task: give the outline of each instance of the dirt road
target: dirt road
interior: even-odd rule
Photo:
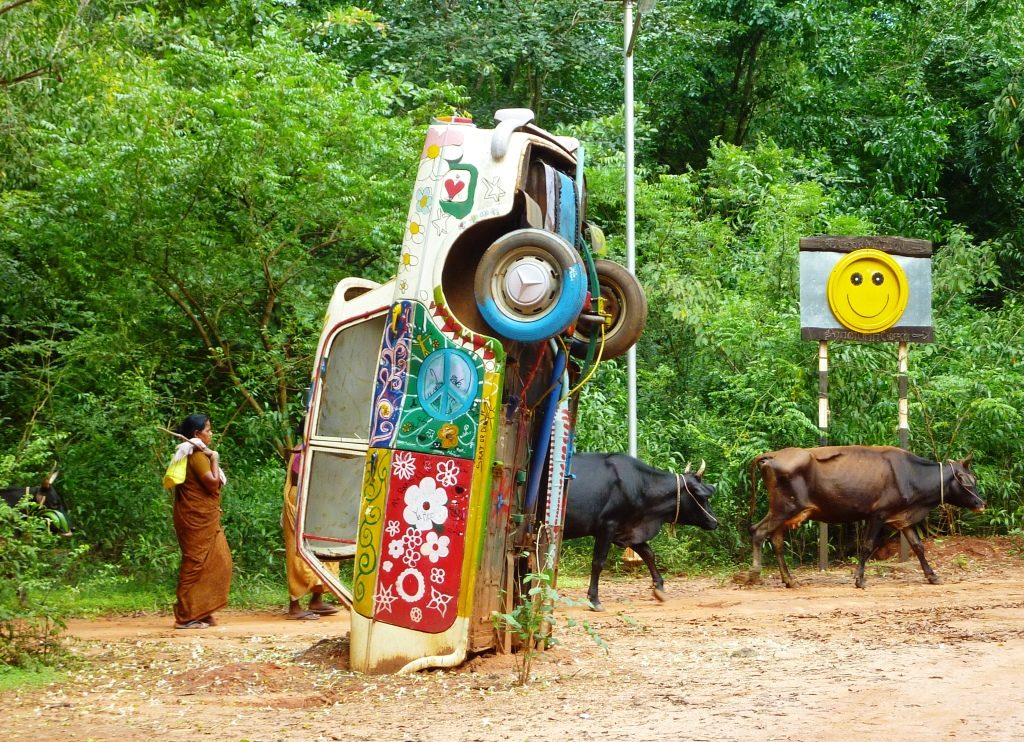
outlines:
[[[738,740],[959,739],[994,741],[1024,740],[1024,556],[1007,540],[948,539],[927,544],[928,557],[945,584],[927,585],[915,560],[906,566],[893,561],[869,565],[867,590],[854,589],[850,567],[795,572],[801,586],[789,591],[768,570],[763,586],[739,587],[727,579],[675,579],[668,581],[669,602],[656,604],[645,579],[602,583],[603,614],[568,608],[560,615],[588,621],[609,647],[606,654],[580,629],[559,628],[560,645],[537,661],[531,685],[518,688],[509,656],[478,656],[457,670],[425,672],[410,676],[362,676],[346,669],[347,614],[306,622],[284,620],[283,615],[224,612],[222,625],[203,631],[174,631],[167,616],[71,621],[72,646],[85,663],[65,684],[4,694],[0,738],[75,740],[553,740]],[[563,590],[569,597],[582,598],[583,590]]]

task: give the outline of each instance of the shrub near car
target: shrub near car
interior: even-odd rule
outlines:
[[[353,277],[339,283],[329,306],[313,372],[299,494],[298,534],[301,553],[351,611],[351,665],[363,672],[405,671],[458,664],[471,652],[511,644],[512,637],[498,634],[490,617],[512,605],[525,570],[556,570],[578,386],[598,359],[625,352],[641,332],[647,307],[638,283],[615,263],[594,260],[589,246],[602,238],[586,224],[582,151],[576,139],[556,137],[534,125],[529,110],[499,110],[494,129],[479,128],[462,118],[436,119],[426,131],[395,278],[381,285]],[[341,578],[327,567],[339,561]]]

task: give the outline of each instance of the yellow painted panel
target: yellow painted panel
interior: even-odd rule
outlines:
[[[388,449],[372,448],[367,451],[367,456],[360,507],[356,554],[353,575],[353,610],[371,619],[373,612],[377,574],[381,559],[380,551],[392,452]]]

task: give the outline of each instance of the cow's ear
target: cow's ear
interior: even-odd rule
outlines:
[[[974,457],[974,453],[972,452],[959,462],[962,464],[964,468],[970,468]]]

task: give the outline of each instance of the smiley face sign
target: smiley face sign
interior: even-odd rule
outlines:
[[[833,268],[827,281],[827,296],[829,305],[833,313],[842,325],[854,331],[869,334],[883,331],[893,326],[899,320],[907,306],[910,292],[906,275],[898,263],[890,255],[875,249],[859,249],[846,255]]]
[[[842,340],[931,342],[933,338],[931,314],[931,242],[895,237],[822,237],[800,239],[800,302],[801,338],[809,340]]]

